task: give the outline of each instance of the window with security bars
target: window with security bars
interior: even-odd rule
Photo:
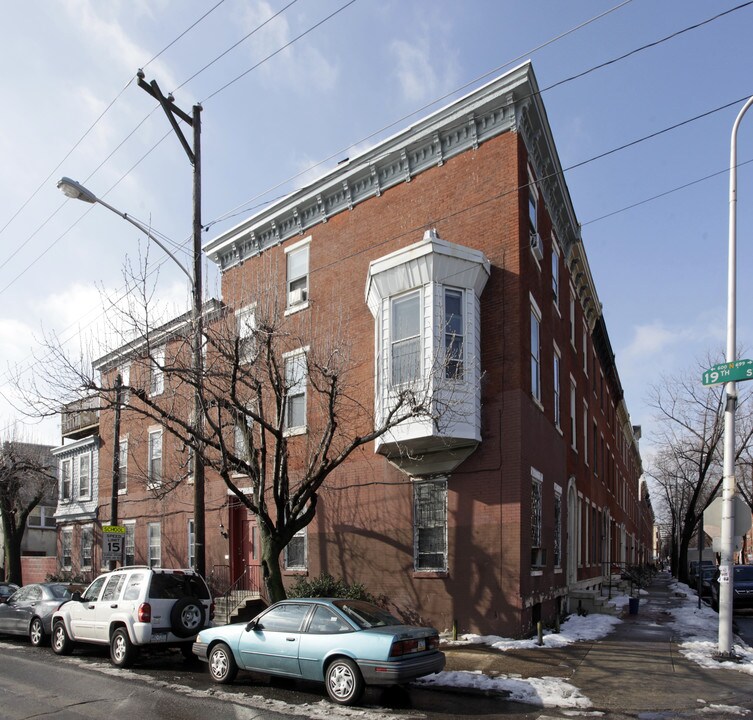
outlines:
[[[284,557],[286,570],[305,570],[307,567],[307,530],[304,528],[296,533],[286,547]]]
[[[82,569],[90,569],[92,565],[93,537],[93,530],[89,527],[84,527],[81,532],[80,565]]]
[[[534,476],[532,479],[531,494],[531,567],[538,568],[545,565],[545,551],[542,547],[542,483],[540,479]]]
[[[554,532],[553,555],[554,567],[561,567],[562,558],[561,551],[562,529],[562,509],[561,494],[555,494],[554,507]]]
[[[445,571],[447,567],[447,483],[444,479],[440,481],[418,482],[413,485],[414,491],[414,542],[415,566],[416,570],[433,571]]]

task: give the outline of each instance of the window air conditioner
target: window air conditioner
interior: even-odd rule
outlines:
[[[536,258],[540,261],[543,259],[543,244],[541,238],[539,234],[535,232],[531,232],[530,237],[530,245],[531,251]]]
[[[291,306],[305,302],[307,298],[307,293],[306,289],[302,288],[297,288],[289,292],[289,306]]]

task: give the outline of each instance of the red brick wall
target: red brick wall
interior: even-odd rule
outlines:
[[[22,578],[24,584],[45,582],[49,576],[57,574],[57,558],[54,556],[22,556]]]

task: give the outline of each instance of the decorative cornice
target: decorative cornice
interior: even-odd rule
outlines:
[[[408,182],[417,175],[431,168],[442,165],[451,157],[476,148],[481,144],[505,132],[517,129],[519,122],[518,104],[522,102],[540,104],[537,86],[530,63],[526,63],[384,141],[360,156],[343,163],[314,183],[298,191],[208,242],[204,247],[205,252],[223,271],[275,245],[301,233],[339,213],[351,209],[360,202],[378,196],[399,183]],[[563,237],[571,237],[572,233],[563,233]]]

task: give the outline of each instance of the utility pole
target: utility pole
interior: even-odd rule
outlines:
[[[110,522],[112,526],[118,526],[118,499],[120,479],[120,428],[121,412],[122,390],[122,376],[119,371],[116,376],[115,387],[115,398],[113,450],[112,473],[111,505]],[[115,570],[117,565],[115,560],[109,561],[109,570]]]
[[[192,301],[192,368],[194,387],[194,398],[192,420],[194,438],[198,441],[203,425],[203,407],[202,396],[203,368],[202,347],[203,339],[202,316],[203,298],[201,244],[201,155],[200,140],[201,126],[200,115],[202,108],[197,104],[193,106],[191,116],[175,105],[172,95],[164,96],[155,80],[147,83],[143,71],[139,70],[137,74],[139,86],[159,102],[188,157],[193,167],[193,268]],[[205,543],[205,473],[203,447],[197,442],[194,452],[194,505],[195,569],[201,576],[206,576]],[[190,146],[178,123],[178,118],[194,129]]]

